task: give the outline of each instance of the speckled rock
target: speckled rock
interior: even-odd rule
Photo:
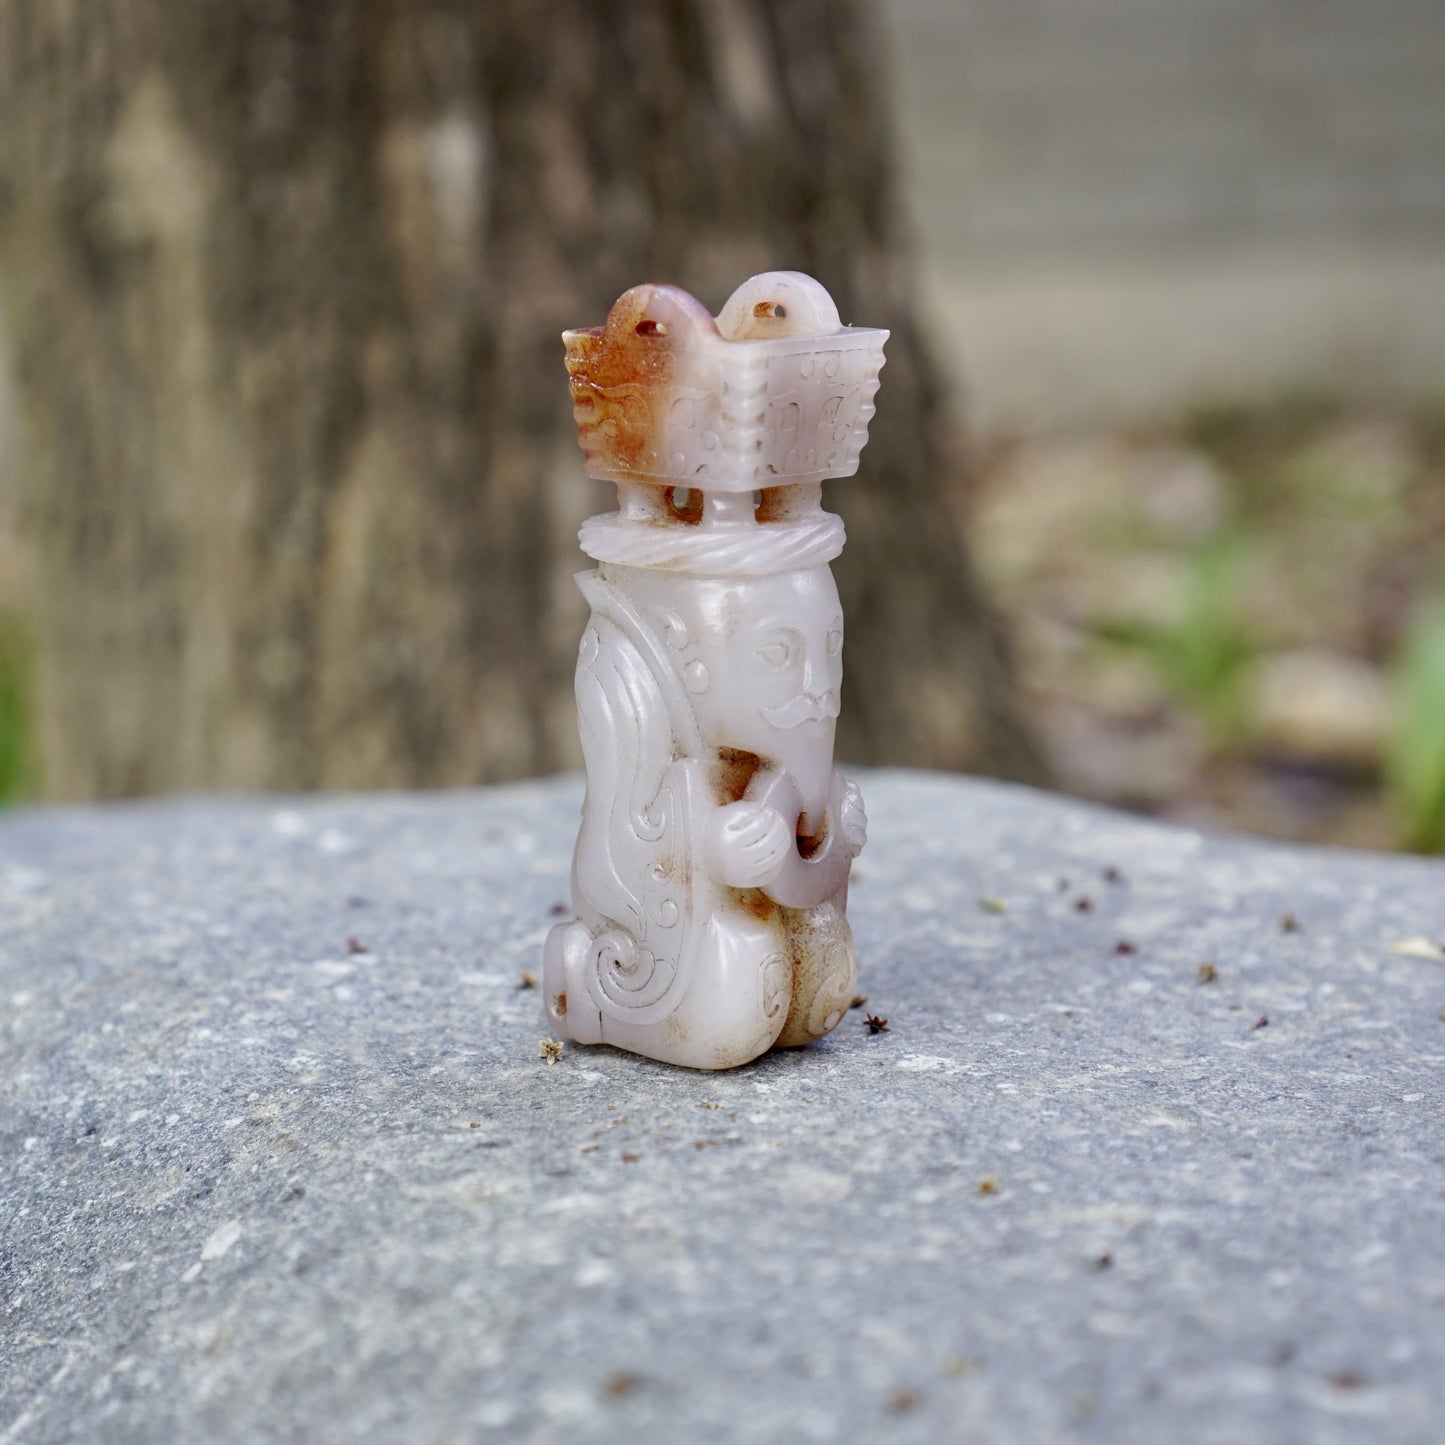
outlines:
[[[0,825],[0,1443],[17,1442],[1096,1440],[1102,1442],[1437,1441],[1445,1400],[1445,963],[1391,944],[1445,935],[1445,864],[1212,839],[997,785],[914,773],[864,777],[873,829],[851,900],[868,1002],[821,1044],[712,1076],[575,1046],[544,1062],[540,998],[522,984],[564,894],[581,788],[570,778],[486,792],[291,801],[204,800],[10,814]]]

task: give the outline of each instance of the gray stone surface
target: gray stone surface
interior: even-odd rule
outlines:
[[[0,1441],[926,1440],[1160,1442],[1437,1441],[1445,1398],[1445,965],[1391,952],[1392,941],[1445,933],[1445,865],[1313,852],[1202,837],[1003,787],[920,774],[865,778],[874,827],[852,903],[869,1003],[891,1026],[874,1037],[855,1012],[827,1042],[725,1075],[690,1074],[605,1050],[572,1049],[553,1067],[535,1057],[543,1031],[537,994],[519,988],[563,890],[580,787],[570,778],[491,792],[285,802],[210,800],[11,815],[0,828]]]

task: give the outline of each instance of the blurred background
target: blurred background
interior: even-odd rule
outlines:
[[[784,265],[818,274],[849,319],[894,330],[864,471],[829,494],[851,531],[838,572],[850,626],[842,753],[853,762],[977,769],[1189,821],[1366,847],[1445,849],[1445,9],[1435,0],[520,0],[230,0],[224,7],[169,0],[0,2],[0,800],[88,798],[200,789],[443,786],[495,781],[577,764],[569,677],[581,623],[575,526],[611,500],[580,474],[557,332],[602,319],[613,297],[642,278],[678,281],[715,309],[746,274]]]

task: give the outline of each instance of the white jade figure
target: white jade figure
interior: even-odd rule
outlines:
[[[571,875],[575,919],[552,928],[545,945],[543,991],[552,1028],[579,1043],[605,1043],[675,1064],[711,1069],[739,1066],[775,1045],[800,1046],[828,1032],[845,1016],[855,991],[855,950],[845,911],[849,870],[867,835],[861,796],[832,766],[842,669],[843,618],[829,565],[845,542],[841,519],[820,509],[821,480],[854,474],[873,411],[887,331],[842,327],[830,295],[809,276],[787,272],[757,275],[738,289],[715,320],[695,298],[673,286],[639,285],[617,300],[604,327],[565,332],[571,388],[588,475],[616,482],[620,509],[584,523],[581,548],[600,565],[577,578],[592,611],[580,649],[575,685],[588,786]]]

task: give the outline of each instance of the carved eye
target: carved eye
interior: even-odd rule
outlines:
[[[827,644],[827,649],[829,656],[836,657],[840,655],[843,643],[843,632],[841,627],[836,626],[828,633]]]
[[[792,649],[787,639],[773,639],[758,649],[758,656],[770,667],[777,669],[784,667],[792,657]]]

